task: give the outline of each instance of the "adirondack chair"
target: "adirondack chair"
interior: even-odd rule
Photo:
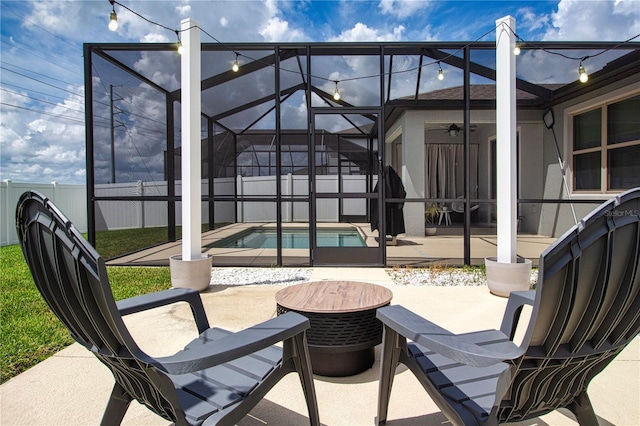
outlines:
[[[160,416],[178,425],[193,424],[233,424],[245,416],[285,374],[296,371],[299,375],[308,408],[310,424],[320,424],[305,331],[309,326],[308,319],[296,313],[288,313],[236,333],[217,328],[210,328],[199,293],[195,290],[173,289],[114,302],[104,261],[63,214],[44,196],[35,192],[25,192],[17,205],[17,228],[21,246],[36,285],[50,308],[68,329],[75,340],[94,354],[114,374],[115,384],[102,419],[104,425],[120,424],[131,401],[136,400]],[[139,348],[122,320],[122,316],[181,301],[189,303],[200,335],[182,350],[171,356],[153,358]],[[272,346],[282,341],[282,347]]]
[[[389,398],[396,368],[399,362],[408,366],[445,416],[455,425],[489,425],[528,420],[563,407],[572,411],[581,425],[598,425],[597,419],[586,391],[591,379],[603,370],[640,331],[640,188],[627,192],[600,206],[543,252],[540,258],[538,283],[535,291],[511,292],[500,329],[454,334],[400,306],[395,305],[378,309],[377,316],[384,325],[383,348],[380,375],[377,424],[386,424]],[[531,317],[520,346],[513,343],[514,333],[524,305],[532,305]]]

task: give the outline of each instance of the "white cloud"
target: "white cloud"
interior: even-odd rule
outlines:
[[[268,42],[281,41],[292,41],[301,40],[303,37],[303,33],[299,30],[290,28],[288,22],[282,20],[278,17],[271,17],[266,23],[259,32],[263,39]]]
[[[73,21],[70,19],[77,15],[73,10],[78,8],[79,4],[74,5],[72,2],[57,2],[37,1],[32,3],[32,8],[24,23],[26,27],[40,26],[57,34],[61,28],[69,28],[69,25],[73,25]]]
[[[178,14],[183,17],[189,16],[189,15],[191,12],[191,6],[188,4],[179,4],[181,5],[177,5],[175,9]]]
[[[149,34],[145,34],[142,38],[141,41],[145,43],[165,43],[169,41],[166,35],[165,34],[153,33],[147,33]]]
[[[11,2],[25,19],[16,32],[7,31],[2,48],[2,60],[33,71],[38,79],[59,87],[33,85],[33,89],[49,94],[57,105],[40,104],[26,97],[2,91],[2,102],[41,112],[2,106],[0,123],[0,179],[85,183],[85,147],[83,97],[69,94],[83,87],[82,42],[174,42],[175,34],[150,23],[116,5],[120,29],[114,33],[106,30],[106,23],[111,7],[105,0]],[[315,41],[350,42],[417,40],[468,40],[477,21],[447,22],[443,19],[425,19],[436,6],[444,13],[444,4],[423,0],[380,0],[363,10],[363,2],[343,1],[321,8],[326,15],[344,19],[311,22],[304,19],[325,19],[315,8],[317,2],[285,2],[278,0],[208,2],[179,0],[133,2],[128,5],[143,16],[167,26],[178,28],[180,19],[189,16],[194,17],[204,29],[223,42],[266,41],[298,41],[310,39],[314,26],[334,35],[330,37],[315,35]],[[554,11],[522,2],[523,7],[516,13],[519,28],[537,34],[536,40],[624,40],[640,32],[640,2],[629,0],[603,0],[593,1],[559,0]],[[548,64],[549,59],[532,55],[520,59],[519,72],[527,72],[533,82],[555,82],[560,74],[571,80],[575,78],[577,66],[574,62],[554,57],[552,66],[540,67],[541,62]],[[179,65],[157,53],[140,55],[134,68],[171,91],[179,87]],[[347,57],[324,63],[314,63],[314,74],[345,80],[377,73],[377,64],[360,57]],[[164,104],[141,92],[127,97],[132,109],[149,119],[133,118],[131,122],[153,131],[164,114]],[[117,143],[130,147],[127,152],[138,151],[150,169],[155,167],[156,157],[151,157],[153,149],[148,130],[136,131],[135,126],[129,129],[136,143],[134,148],[131,135],[120,135]],[[373,96],[371,79],[340,82],[343,98],[357,105],[364,104]],[[306,106],[302,98],[285,102],[286,115],[304,125]],[[26,85],[25,80],[2,71],[2,84]],[[401,86],[413,87],[409,73],[395,78],[393,90]],[[104,101],[104,87],[94,75],[96,86],[94,102]],[[109,140],[108,124],[104,127],[96,126],[96,139]],[[403,65],[397,56],[393,68],[414,66],[415,58],[406,58]],[[107,143],[94,147],[97,153],[108,149]],[[586,66],[595,70],[596,58],[588,60]],[[333,92],[334,83],[329,81],[323,89]],[[3,35],[9,14],[5,15],[3,2]],[[446,2],[448,8],[460,7],[454,2]],[[213,42],[203,33],[202,42]],[[142,161],[132,155],[131,161]],[[44,97],[26,92],[29,96]],[[23,90],[5,86],[14,91]],[[597,59],[604,61],[606,54]]]
[[[573,40],[578,41],[585,40],[612,41],[623,40],[640,33],[640,3],[636,0],[598,1],[561,0],[558,5],[558,10],[551,15],[551,26],[543,36],[543,40]]]
[[[405,30],[404,26],[400,25],[393,28],[392,32],[384,32],[376,28],[372,28],[358,21],[353,28],[344,31],[337,36],[331,38],[327,41],[334,42],[355,42],[362,41],[366,42],[379,41],[398,41],[402,39],[402,35]]]
[[[524,8],[519,11],[518,16],[520,18],[517,25],[531,31],[539,30],[548,26],[551,18],[549,14],[537,14],[530,8]]]
[[[399,19],[404,19],[410,17],[416,13],[430,7],[431,6],[429,1],[403,0],[381,0],[378,6],[383,14],[388,14],[394,16]]]

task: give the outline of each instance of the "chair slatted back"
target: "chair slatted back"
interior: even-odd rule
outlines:
[[[117,309],[110,286],[104,261],[66,217],[43,195],[31,191],[23,194],[18,203],[16,215],[18,235],[23,253],[37,287],[49,307],[69,331],[76,341],[94,353],[112,372],[115,378],[134,398],[168,420],[175,421],[179,405],[176,394],[162,395],[157,389],[172,390],[173,386],[168,378],[144,361],[148,358],[138,347],[130,335]]]
[[[523,343],[528,345],[527,353],[512,366],[513,382],[500,407],[500,421],[513,421],[543,414],[574,400],[586,387],[591,379],[603,369],[640,331],[640,189],[626,192],[597,209],[546,250],[540,257],[538,287],[531,321]]]

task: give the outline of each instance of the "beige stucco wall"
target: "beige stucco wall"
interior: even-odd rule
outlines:
[[[568,199],[564,186],[553,135],[545,126],[542,120],[544,110],[518,110],[517,115],[517,127],[521,139],[519,157],[520,188],[519,199]],[[432,110],[426,111],[408,111],[397,120],[386,134],[386,164],[391,164],[393,142],[402,144],[401,173],[409,198],[424,198],[424,143],[463,143],[463,137],[451,138],[444,132],[429,131],[433,126],[445,123],[463,123],[463,111]],[[554,107],[555,122],[554,129],[557,137],[562,159],[567,162],[568,184],[571,188],[571,159],[567,158],[568,146],[568,131],[565,121],[567,112],[591,103],[594,99],[599,101],[627,95],[640,90],[640,74],[636,74]],[[574,223],[570,204],[525,203],[520,205],[521,231],[556,237],[567,231]],[[489,140],[495,137],[495,111],[491,110],[471,111],[471,123],[478,125],[477,130],[471,133],[471,143],[479,144],[478,173],[478,199],[489,198],[490,170],[490,151]],[[405,221],[409,235],[417,235],[424,231],[423,205],[419,203],[406,203],[405,208]],[[573,203],[578,221],[599,204],[593,203],[583,204]],[[482,206],[478,216],[481,223],[490,223],[492,213],[489,206]],[[570,198],[583,200],[607,198],[615,194],[585,195],[573,194]]]
[[[571,188],[572,172],[571,168],[570,147],[568,140],[570,136],[567,122],[568,112],[582,108],[587,108],[597,102],[604,102],[616,99],[622,96],[628,96],[640,90],[640,74],[636,74],[623,79],[619,80],[605,87],[595,90],[587,94],[558,105],[553,108],[555,117],[555,131],[562,157],[567,163],[567,173],[568,183]],[[544,128],[544,155],[542,169],[543,173],[542,178],[543,192],[544,198],[557,198],[568,199],[563,184],[552,133]],[[538,229],[541,234],[558,237],[574,225],[573,215],[569,204],[546,204],[542,207]],[[578,221],[598,205],[598,201],[593,203],[585,204],[574,203],[574,207]],[[572,199],[587,200],[607,199],[615,195],[615,193],[593,195],[575,194],[570,195]]]

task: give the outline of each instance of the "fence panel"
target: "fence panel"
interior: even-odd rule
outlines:
[[[49,184],[39,183],[21,183],[5,180],[0,183],[0,247],[19,243],[15,227],[15,211],[19,198],[25,191],[32,190],[38,191],[53,201],[57,206],[74,224],[80,232],[86,232],[88,228],[86,188],[84,185],[72,185],[53,183]]]
[[[88,230],[86,187],[81,185],[18,183],[4,180],[0,185],[0,245],[16,244],[18,240],[15,230],[15,207],[21,194],[28,190],[36,190],[48,197],[67,215],[82,233]],[[96,231],[166,226],[168,222],[166,202],[148,201],[98,201],[96,205]],[[233,196],[237,185],[238,195],[253,196],[266,194],[276,197],[276,176],[228,178],[215,179],[214,194],[218,196]],[[167,182],[138,182],[95,185],[95,195],[101,197],[134,196],[162,196],[167,194]],[[237,203],[238,222],[274,222],[276,215],[276,206],[273,201]],[[287,175],[280,178],[283,196],[308,196],[308,175]],[[305,203],[283,203],[283,221],[288,222],[309,222],[309,204]],[[316,215],[319,222],[338,222],[338,200],[319,199]],[[235,222],[236,206],[235,202],[220,202],[214,204],[216,222]],[[338,176],[318,176],[316,183],[319,192],[338,192]],[[364,191],[364,176],[347,176],[343,182],[345,191],[350,192]],[[366,214],[366,204],[361,200],[344,200],[345,214]],[[181,202],[176,202],[176,223],[181,224]],[[208,203],[202,203],[202,219],[208,218]],[[181,181],[176,181],[176,195],[181,196]],[[202,180],[203,195],[207,193],[207,180]]]

